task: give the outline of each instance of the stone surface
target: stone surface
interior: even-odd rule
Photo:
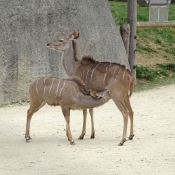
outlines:
[[[95,60],[118,62],[128,66],[124,47],[119,32],[111,15],[109,3],[107,0],[75,0],[77,1],[69,0],[27,0],[19,1],[1,0],[0,3],[0,60],[0,104],[6,104],[24,100],[28,100],[28,87],[32,80],[41,76],[47,76],[66,77],[65,71],[63,70],[60,59],[61,55],[55,51],[50,50],[46,47],[47,43],[55,40],[71,30],[76,29],[80,30],[80,37],[78,41],[79,50],[81,50],[80,55],[88,54],[93,55]]]

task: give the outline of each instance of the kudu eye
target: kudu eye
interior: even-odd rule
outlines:
[[[63,39],[60,39],[59,42],[63,42]]]

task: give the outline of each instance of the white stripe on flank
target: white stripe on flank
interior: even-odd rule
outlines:
[[[114,76],[115,72],[118,68],[118,66],[113,72],[113,74],[110,81],[111,83],[111,81]]]
[[[120,67],[119,66],[119,70],[118,74],[117,74],[115,79],[113,83],[114,84],[116,80],[118,75],[119,75],[120,71]]]
[[[45,95],[45,89],[46,87],[45,82],[48,77],[47,76],[44,80],[44,97]]]
[[[123,75],[123,79],[122,82],[123,82],[126,70],[126,67]]]
[[[88,76],[90,69],[93,67],[94,63],[87,72],[86,78],[85,81],[85,83]]]
[[[38,82],[40,78],[37,79],[36,87],[36,91],[39,96],[38,91],[38,86],[37,88]]]
[[[82,80],[84,80],[84,72],[83,70],[82,76]]]
[[[95,70],[98,66],[98,65],[102,63],[100,61],[92,71],[91,77],[91,81],[92,81],[92,77]]]
[[[60,96],[65,85],[66,80],[64,80],[64,82],[63,87],[62,87],[60,92],[59,95]]]
[[[57,86],[57,89],[55,95],[56,93],[55,98],[58,94],[58,92],[60,81],[61,79],[60,78]]]
[[[47,94],[49,94],[53,85],[54,79],[55,78],[52,78],[52,82],[51,86],[49,90],[49,93]]]
[[[107,68],[106,66],[106,72],[104,76],[103,83],[104,84],[106,78],[107,70],[111,65],[111,62],[110,64]]]
[[[102,97],[104,97],[104,93],[105,94],[110,91],[106,90],[103,94]]]

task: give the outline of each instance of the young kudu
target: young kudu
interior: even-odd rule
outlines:
[[[84,109],[96,107],[102,105],[107,102],[110,98],[108,91],[109,90],[100,91],[102,92],[96,93],[95,91],[89,90],[87,91],[84,83],[80,78],[76,77],[72,77],[72,79],[62,79],[50,77],[42,77],[37,79],[31,84],[29,88],[30,102],[30,107],[27,112],[27,119],[25,137],[27,142],[31,139],[30,134],[30,122],[33,115],[36,112],[47,103],[47,104],[55,106],[56,105],[60,105],[62,109],[63,114],[65,118],[66,124],[66,134],[70,143],[70,144],[74,144],[70,128],[70,109],[74,110],[77,109]]]
[[[63,66],[69,76],[77,76],[81,78],[85,83],[86,89],[92,89],[96,91],[101,91],[107,89],[109,92],[111,98],[115,103],[118,108],[121,112],[123,116],[124,123],[123,130],[123,134],[120,144],[119,142],[120,147],[126,141],[127,135],[128,114],[130,118],[130,132],[129,139],[132,140],[134,136],[133,129],[133,111],[130,104],[130,99],[129,99],[132,94],[133,89],[135,82],[135,78],[132,74],[126,67],[116,63],[95,61],[92,57],[88,56],[83,57],[81,61],[77,59],[77,55],[76,42],[72,39],[77,39],[79,36],[79,31],[75,30],[70,33],[70,34],[59,40],[48,44],[47,46],[50,48],[62,53],[62,60]]]

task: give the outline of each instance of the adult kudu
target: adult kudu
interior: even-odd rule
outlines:
[[[62,53],[62,63],[65,70],[69,76],[77,76],[81,78],[85,83],[86,89],[92,89],[96,91],[102,91],[105,89],[107,89],[111,98],[115,103],[118,108],[122,113],[124,122],[122,139],[119,144],[119,146],[123,145],[126,140],[127,136],[128,114],[130,118],[130,132],[129,139],[132,140],[134,136],[133,129],[133,111],[130,104],[130,97],[132,94],[133,88],[135,84],[135,78],[133,74],[124,66],[117,63],[95,61],[91,56],[83,56],[82,60],[78,60],[77,55],[77,49],[75,40],[79,37],[79,30],[74,30],[67,35],[63,38],[56,41],[52,42],[47,45],[50,48]]]
[[[34,80],[34,82],[30,85],[29,89],[30,101],[30,107],[27,112],[27,117],[26,128],[25,137],[27,142],[31,139],[30,134],[30,125],[31,119],[34,113],[36,112],[47,103],[47,104],[55,106],[60,105],[66,122],[66,134],[70,143],[70,144],[74,144],[74,140],[73,140],[70,128],[70,109],[74,110],[77,109],[85,109],[95,107],[102,105],[107,102],[110,98],[108,91],[109,90],[104,90],[103,92],[99,92],[97,93],[94,91],[90,90],[86,90],[84,82],[78,77],[73,77],[70,79],[62,79],[51,77],[41,77]]]

